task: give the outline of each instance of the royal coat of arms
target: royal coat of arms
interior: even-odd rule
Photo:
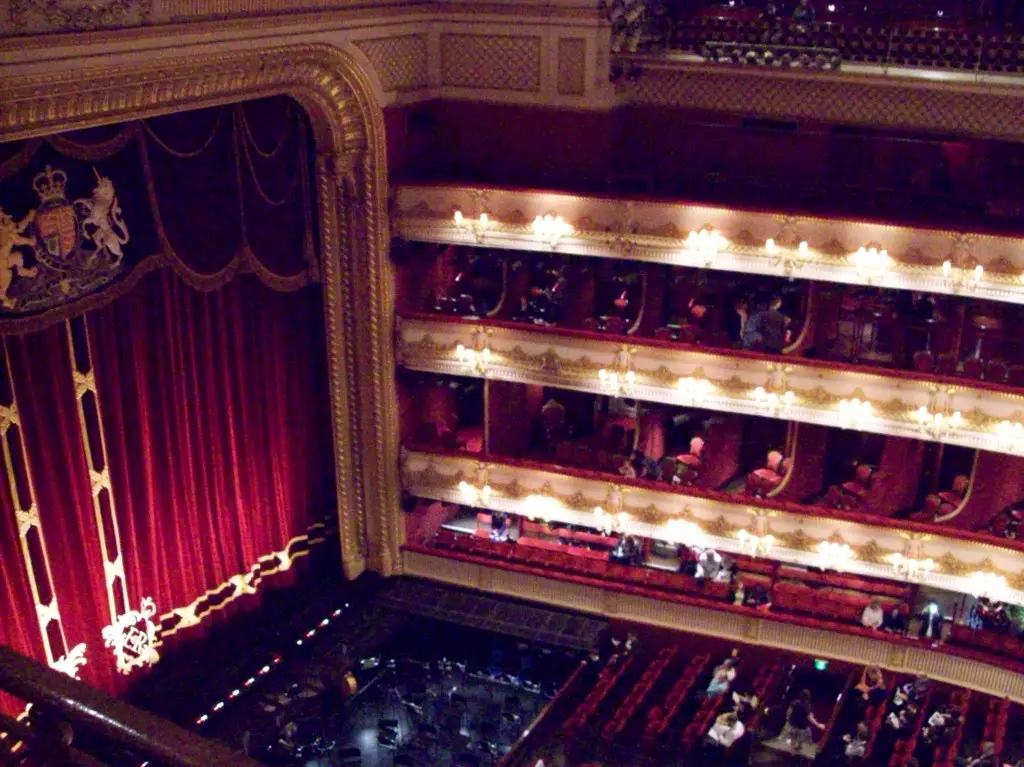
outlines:
[[[111,282],[121,272],[124,255],[123,246],[129,242],[129,235],[112,181],[93,168],[96,184],[91,197],[70,201],[67,196],[68,177],[65,172],[48,166],[34,177],[32,185],[41,205],[18,221],[0,208],[0,305],[6,312],[19,313],[48,309],[88,294]]]

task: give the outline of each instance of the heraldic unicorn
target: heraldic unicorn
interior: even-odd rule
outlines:
[[[33,178],[32,187],[41,204],[17,221],[0,207],[0,313],[24,313],[44,310],[69,302],[94,291],[114,280],[121,273],[124,257],[123,246],[129,242],[129,232],[124,220],[113,182],[93,168],[96,181],[91,197],[70,201],[67,196],[68,174],[48,165]]]

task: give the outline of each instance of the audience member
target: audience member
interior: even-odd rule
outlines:
[[[895,603],[886,614],[883,623],[883,630],[889,632],[902,634],[906,632],[907,628],[907,621],[899,603]]]
[[[877,630],[881,628],[885,619],[885,614],[881,604],[881,600],[877,597],[872,599],[868,605],[864,608],[861,618],[861,624],[865,627],[870,629]]]
[[[958,757],[956,761],[957,767],[996,767],[995,750],[994,742],[986,741],[981,744],[981,748],[979,754],[971,760],[965,757]]]
[[[730,683],[729,675],[730,669],[723,665],[717,667],[714,671],[710,681],[704,693],[704,697],[717,697],[725,694],[728,690]]]
[[[770,301],[767,307],[763,308],[750,317],[745,326],[743,334],[743,348],[750,350],[762,349],[767,352],[779,354],[783,351],[785,344],[786,330],[792,320],[780,311],[782,303],[781,297],[775,296]]]
[[[799,753],[807,743],[812,742],[812,727],[824,731],[824,725],[817,721],[813,714],[811,704],[811,694],[809,690],[803,689],[787,709],[785,724],[779,737],[795,753]]]
[[[735,712],[729,712],[720,715],[708,733],[707,737],[713,744],[722,748],[730,748],[745,732],[745,727]],[[988,767],[987,764],[981,767]]]
[[[860,694],[863,701],[878,702],[880,694],[884,700],[885,684],[884,675],[879,667],[875,666],[867,666],[862,673],[862,676],[855,688]]]
[[[847,763],[861,759],[865,756],[869,734],[868,725],[864,722],[860,722],[857,727],[854,733],[849,733],[843,737],[845,743],[843,753]]]
[[[815,10],[808,0],[799,0],[799,4],[794,9],[792,16],[793,22],[799,25],[809,25],[815,21]]]

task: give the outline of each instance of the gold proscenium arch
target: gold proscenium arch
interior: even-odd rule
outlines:
[[[387,575],[398,572],[400,546],[397,425],[392,337],[394,310],[393,285],[388,249],[385,136],[380,106],[375,102],[369,78],[348,53],[327,45],[303,45],[176,58],[48,75],[0,76],[0,141],[20,139],[277,95],[290,95],[306,109],[312,123],[317,151],[317,186],[340,535],[345,573],[352,578],[368,567]]]

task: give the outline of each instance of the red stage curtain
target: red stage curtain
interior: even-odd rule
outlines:
[[[15,515],[15,510],[5,466],[4,478],[0,485],[0,645],[5,645],[33,658],[45,658],[39,625],[31,593],[28,574],[25,567]],[[0,692],[0,714],[15,716],[24,709],[24,703]]]
[[[87,663],[79,673],[79,679],[108,690],[117,690],[112,653],[103,647],[102,629],[112,622],[101,552],[71,370],[69,345],[64,324],[58,324],[35,334],[5,338],[10,359],[13,385],[19,408],[27,456],[61,616],[68,648],[85,642]]]
[[[195,292],[166,270],[149,276],[130,295],[87,316],[123,547],[127,581],[133,609],[145,597],[154,597],[159,613],[186,605],[237,574],[247,573],[260,557],[286,549],[287,543],[332,509],[334,482],[321,295],[316,287],[292,293],[273,292],[248,275],[211,294]]]

